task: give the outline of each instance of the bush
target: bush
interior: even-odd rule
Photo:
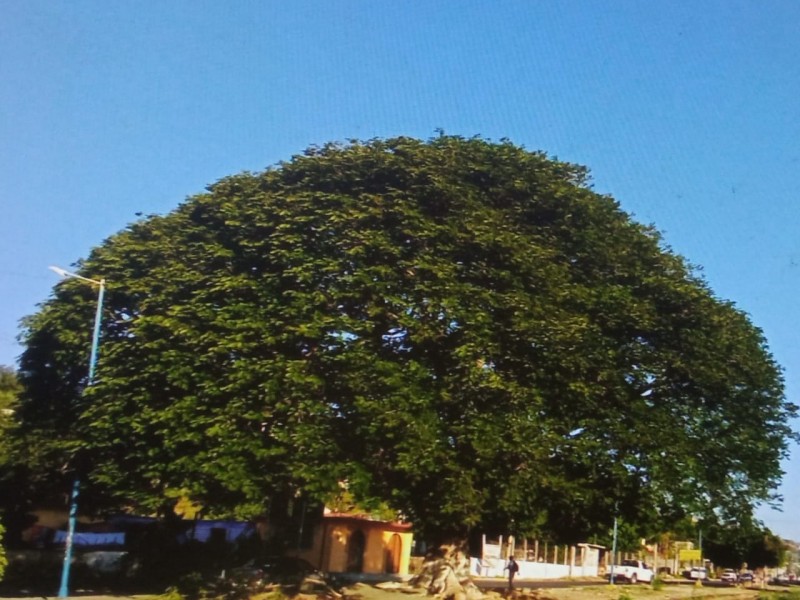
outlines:
[[[0,525],[0,581],[2,580],[6,569],[7,563],[7,559],[5,553],[5,549],[3,545],[3,540],[5,531],[1,523]]]
[[[201,596],[201,593],[205,585],[205,579],[201,573],[194,571],[181,576],[178,581],[176,588],[176,590],[181,597],[190,600],[195,600]]]
[[[662,578],[659,576],[655,576],[652,581],[651,586],[653,590],[657,591],[661,590],[664,586],[664,582]]]

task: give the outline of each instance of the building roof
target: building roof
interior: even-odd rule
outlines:
[[[387,521],[376,518],[368,514],[360,513],[330,512],[326,512],[323,516],[324,519],[331,520],[353,522],[358,522],[364,524],[368,523],[374,526],[380,526],[385,529],[394,530],[407,531],[412,529],[412,524],[398,521]]]

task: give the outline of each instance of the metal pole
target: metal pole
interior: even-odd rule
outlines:
[[[615,515],[613,526],[612,553],[612,559],[610,577],[610,583],[613,585],[615,582],[614,566],[615,566],[617,546],[617,533],[618,529],[617,524],[617,518]]]
[[[61,582],[58,594],[59,598],[64,598],[68,597],[68,588],[70,567],[72,556],[73,542],[77,513],[77,501],[80,485],[79,480],[76,476],[74,480],[70,500],[70,504],[68,526],[68,531],[65,543],[65,550],[61,578]]]
[[[78,509],[77,502],[80,486],[80,478],[76,475],[71,492],[67,536],[65,542],[65,550],[58,598],[65,598],[69,596],[69,580],[73,548],[73,543]],[[98,299],[94,322],[93,335],[89,361],[88,386],[93,385],[98,352],[102,314],[102,307],[104,298],[105,280],[101,278],[99,282],[90,281],[99,285]],[[86,281],[84,277],[75,276]]]
[[[88,377],[88,385],[90,386],[94,383],[94,379],[96,366],[99,343],[101,323],[102,319],[102,307],[104,298],[105,284],[105,279],[99,280],[99,287],[97,305],[94,323],[92,343],[90,354],[89,370]]]

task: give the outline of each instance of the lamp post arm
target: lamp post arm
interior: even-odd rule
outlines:
[[[103,286],[105,281],[104,279],[98,280],[91,279],[66,270],[62,268],[55,266],[50,266],[48,268],[63,278],[73,278],[77,279],[100,286]]]

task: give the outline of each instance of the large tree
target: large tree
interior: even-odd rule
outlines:
[[[7,431],[11,423],[11,419],[20,387],[14,369],[0,364],[0,492],[4,492],[4,474],[8,469],[7,465],[9,460],[8,437]],[[2,580],[7,564],[7,560],[3,543],[5,531],[2,521],[4,507],[0,504],[0,581]]]
[[[16,373],[13,368],[4,365],[0,365],[0,418],[9,416],[13,410],[17,397],[21,389],[21,387],[17,379]]]
[[[789,556],[789,547],[787,543],[768,529],[751,520],[744,520],[735,522],[717,523],[704,533],[703,547],[704,551],[704,557],[712,561],[715,565],[739,569],[745,566],[753,568],[785,566]]]
[[[431,535],[464,535],[474,530],[534,533],[567,541],[606,531],[615,513],[647,533],[692,514],[710,520],[749,515],[755,502],[773,499],[795,409],[784,397],[781,374],[760,331],[731,302],[717,299],[693,267],[667,248],[654,228],[634,222],[613,198],[592,192],[586,169],[511,144],[441,135],[428,141],[405,138],[324,145],[264,171],[226,177],[165,216],[151,216],[110,237],[76,268],[86,277],[108,280],[98,372],[94,385],[86,387],[88,344],[97,291],[80,280],[69,280],[25,323],[19,437],[36,441],[31,470],[50,483],[77,468],[86,472],[84,504],[102,500],[152,510],[171,494],[184,493],[217,513],[251,513],[298,492],[325,501],[344,486],[360,503],[387,502]]]

